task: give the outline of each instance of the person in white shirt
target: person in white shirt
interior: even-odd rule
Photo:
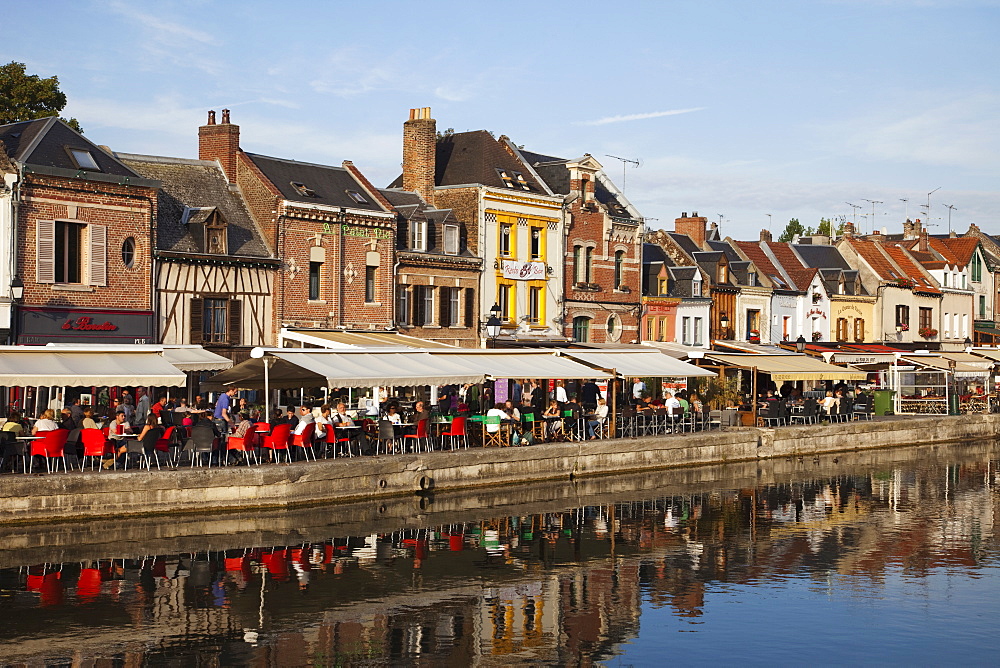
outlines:
[[[555,391],[554,397],[557,402],[561,405],[567,403],[568,399],[563,380],[555,380]]]
[[[667,409],[669,414],[673,414],[682,407],[680,401],[674,396],[670,393],[668,391],[665,395],[665,399],[664,404]]]
[[[41,415],[40,419],[38,419],[32,429],[32,435],[37,435],[38,432],[53,431],[59,429],[59,425],[54,420],[55,414],[52,409],[46,409]]]
[[[633,403],[637,404],[641,402],[643,395],[646,391],[646,384],[639,378],[634,378],[632,390]]]
[[[498,403],[495,406],[487,411],[486,417],[499,417],[501,421],[508,419],[510,419],[504,407],[504,404]],[[497,433],[500,429],[500,424],[494,424],[486,423],[486,431],[490,433]]]
[[[385,417],[391,424],[398,425],[402,423],[402,419],[400,414],[398,412],[398,407],[394,404],[390,404]]]
[[[299,409],[300,413],[298,417],[298,422],[294,430],[294,434],[299,435],[304,432],[308,424],[312,424],[314,422],[314,418],[310,409],[306,406],[300,406]]]
[[[596,430],[606,422],[609,410],[606,399],[600,398],[593,415],[593,419],[588,420],[587,425],[589,438],[594,441],[597,437]]]

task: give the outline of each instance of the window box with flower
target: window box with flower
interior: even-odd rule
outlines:
[[[918,334],[923,338],[928,339],[935,338],[938,334],[938,330],[928,327],[923,327],[918,330]]]
[[[812,341],[817,342],[822,340],[822,333],[818,331],[814,331],[811,336],[812,340]]]

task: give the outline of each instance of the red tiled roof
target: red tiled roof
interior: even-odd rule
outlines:
[[[792,249],[790,244],[785,242],[768,242],[767,245],[779,263],[795,284],[800,291],[807,291],[818,269],[808,268],[803,265]]]
[[[950,238],[929,238],[929,247],[944,257],[946,261],[953,265],[963,268],[970,263],[974,252],[979,240],[974,237],[958,237]]]
[[[849,243],[857,253],[873,270],[882,280],[891,281],[899,279],[898,272],[892,265],[885,255],[880,244],[874,242],[861,239],[849,239]]]
[[[787,286],[782,285],[785,281],[778,270],[760,247],[758,242],[746,241],[734,241],[733,244],[737,246],[756,266],[758,270],[773,281],[774,277],[778,277],[782,283],[776,283],[777,287],[782,288]]]
[[[884,247],[884,250],[903,271],[905,275],[913,281],[915,285],[914,289],[924,292],[939,294],[940,290],[932,283],[928,280],[907,254],[900,246],[891,245]]]

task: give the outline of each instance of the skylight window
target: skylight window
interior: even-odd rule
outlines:
[[[96,171],[100,171],[100,168],[90,151],[85,149],[69,148],[67,150],[79,169]]]
[[[506,171],[501,169],[497,169],[497,173],[503,181],[504,185],[509,188],[514,188],[514,181],[511,175]]]
[[[349,196],[356,202],[363,204],[369,203],[362,194],[356,191],[347,191]]]
[[[304,183],[298,182],[290,182],[291,185],[299,195],[306,197],[318,197],[315,191],[307,187]]]
[[[518,184],[520,185],[523,190],[531,190],[529,185],[521,173],[517,172],[513,172]]]

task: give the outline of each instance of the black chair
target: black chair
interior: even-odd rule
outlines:
[[[789,420],[793,423],[800,421],[804,424],[811,424],[818,421],[819,403],[813,398],[808,398],[804,400],[801,413],[792,413]]]
[[[212,457],[216,447],[217,439],[215,432],[209,425],[199,424],[192,427],[192,435],[188,442],[187,450],[191,459],[191,466],[194,467],[196,462],[201,466],[201,456],[207,454],[208,456],[208,467],[210,468],[212,464]]]

